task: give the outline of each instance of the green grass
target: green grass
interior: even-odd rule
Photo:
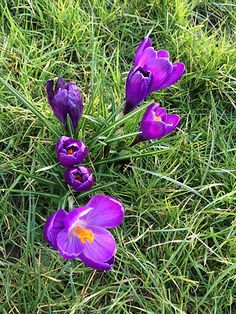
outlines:
[[[9,84],[8,89],[0,83],[0,241],[0,313],[110,313],[114,314],[143,313],[151,314],[162,313],[236,313],[236,206],[235,101],[235,65],[236,61],[235,36],[236,13],[234,1],[140,0],[89,1],[65,0],[2,0],[0,4],[0,79]],[[43,241],[42,228],[46,217],[59,207],[68,209],[68,200],[76,205],[85,204],[92,195],[100,193],[117,197],[125,205],[126,217],[122,226],[112,231],[117,241],[117,258],[114,268],[108,273],[93,271],[78,261],[65,261]],[[45,80],[58,76],[76,82],[83,92],[85,112],[79,127],[78,137],[86,142],[90,149],[90,156],[86,163],[96,172],[96,184],[91,191],[81,194],[71,193],[63,181],[63,168],[59,166],[55,155],[54,146],[58,134],[63,134],[63,129],[53,115],[45,97]],[[124,122],[124,131],[119,130],[123,118],[116,118],[116,112],[123,107],[125,78],[132,64],[134,52],[141,39],[150,32],[155,48],[170,50],[172,61],[180,60],[186,64],[187,72],[178,84],[150,96],[146,102]],[[178,131],[164,139],[127,148],[132,141],[144,108],[155,99],[171,111],[180,113],[182,121]],[[119,161],[127,158],[127,168],[119,169]]]

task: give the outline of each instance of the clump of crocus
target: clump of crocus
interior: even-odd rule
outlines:
[[[152,140],[159,139],[174,131],[178,125],[180,121],[180,117],[176,114],[168,114],[165,108],[160,107],[159,103],[152,103],[146,110],[143,116],[141,123],[140,129],[141,133],[140,133],[132,144],[133,145],[142,141]]]
[[[124,114],[129,113],[151,93],[165,88],[175,83],[180,79],[183,74],[185,70],[184,64],[179,62],[171,63],[169,59],[169,52],[164,50],[160,50],[156,51],[153,49],[151,39],[147,36],[141,43],[137,49],[135,56],[134,66],[129,73],[127,78],[126,85],[126,101],[124,109]]]
[[[60,164],[66,167],[72,166],[81,163],[87,157],[88,153],[88,149],[86,145],[80,140],[73,140],[72,138],[65,136],[61,136],[58,140],[56,144],[56,153],[59,160]]]
[[[48,217],[44,227],[44,237],[54,249],[56,249],[64,259],[74,259],[78,258],[88,266],[98,270],[108,270],[113,266],[116,249],[115,239],[107,229],[114,228],[120,225],[124,216],[124,209],[121,203],[117,200],[109,196],[102,196],[98,195],[91,198],[87,205],[76,208],[69,213],[63,210],[59,210]]]
[[[71,120],[74,130],[77,130],[78,122],[82,114],[83,106],[81,94],[79,89],[76,84],[72,82],[66,83],[62,78],[58,78],[54,89],[54,80],[48,80],[46,84],[46,90],[48,101],[55,115],[61,122],[65,127],[67,124],[67,116],[69,116]]]
[[[88,191],[92,187],[94,183],[94,179],[93,175],[88,167],[82,166],[75,166],[67,169],[64,174],[64,178],[68,185],[70,185],[75,191],[80,192]]]

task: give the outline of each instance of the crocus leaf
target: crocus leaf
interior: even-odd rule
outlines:
[[[22,95],[12,86],[7,82],[1,78],[0,77],[0,81],[11,93],[13,95],[22,103],[26,106],[26,108],[30,110],[48,129],[55,135],[58,137],[60,136],[60,135],[49,122],[45,116],[28,100]]]

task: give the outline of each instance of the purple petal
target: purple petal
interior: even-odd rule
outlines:
[[[59,77],[57,80],[55,88],[55,92],[56,92],[66,84],[63,78]]]
[[[173,66],[173,71],[170,77],[163,83],[159,89],[163,89],[174,84],[175,83],[181,78],[185,71],[185,65],[182,63],[174,63]]]
[[[157,57],[160,58],[169,58],[169,52],[165,50],[158,50],[157,53]]]
[[[92,197],[90,201],[88,202],[87,206],[92,208],[92,210],[87,214],[85,219],[87,224],[101,227],[106,228],[114,228],[120,225],[124,217],[124,209],[122,205],[119,201],[114,198],[107,196],[98,195],[93,197]]]
[[[53,110],[55,106],[54,97],[54,93],[53,88],[54,82],[51,78],[51,80],[48,80],[46,83],[46,91],[47,97],[49,104]]]
[[[101,271],[106,270],[106,271],[111,269],[114,263],[114,256],[109,260],[106,262],[101,263],[95,262],[89,259],[82,253],[81,253],[79,257],[82,262],[86,265],[94,269]]]
[[[81,184],[77,184],[77,186],[75,183],[74,187],[73,187],[76,192],[84,192],[90,190],[94,184],[94,178],[92,174],[90,174],[86,181]]]
[[[166,135],[170,133],[175,130],[179,123],[180,123],[180,119],[179,115],[175,114],[168,114],[166,120],[165,119],[166,127]]]
[[[66,211],[62,210],[58,210],[58,211],[48,217],[45,224],[43,229],[44,237],[53,248],[57,249],[57,241],[56,241],[58,233],[64,228],[64,221],[67,216],[68,213]]]
[[[160,107],[156,109],[155,112],[155,118],[158,117],[160,117],[164,123],[165,121],[167,116],[167,112],[165,108]]]
[[[102,263],[107,261],[113,257],[115,253],[116,249],[116,244],[114,239],[110,232],[105,229],[100,227],[90,226],[89,225],[89,229],[93,232],[94,236],[94,240],[90,243],[86,243],[83,253],[86,257],[94,262]]]
[[[159,139],[165,135],[166,133],[166,125],[165,123],[160,121],[155,121],[157,122],[152,122],[144,123],[141,125],[141,129],[143,138],[147,140],[154,139]]]
[[[149,88],[149,93],[156,91],[162,88],[163,84],[163,82],[167,80],[172,74],[173,70],[172,64],[170,63],[169,59],[165,58],[157,58],[159,59],[155,59],[148,61],[144,68],[144,69],[151,72],[152,74],[152,81]]]
[[[59,161],[62,166],[67,167],[68,167],[78,164],[84,160],[84,158],[76,158],[76,156],[74,155],[69,155],[65,153],[59,153],[58,156]],[[82,157],[81,155],[80,157]]]
[[[58,154],[61,149],[62,151],[64,143],[71,138],[66,136],[62,136],[57,140],[56,145],[56,153]]]
[[[152,121],[155,116],[155,111],[159,108],[160,104],[155,102],[153,103],[147,107],[147,108],[143,116],[141,124],[146,122],[146,120],[148,121]]]
[[[141,102],[146,98],[151,80],[151,73],[148,72],[144,73],[141,72],[141,69],[137,68],[136,70],[132,69],[129,74],[126,83],[126,103],[124,111],[125,114],[131,111]]]
[[[80,225],[84,224],[84,222],[85,218],[89,211],[90,211],[93,209],[87,206],[81,206],[74,209],[68,214],[64,224],[66,230],[71,231],[76,225]]]
[[[74,129],[76,129],[78,125],[78,122],[80,118],[82,115],[83,108],[82,101],[82,97],[80,91],[74,83],[67,83],[69,84],[68,101],[68,110],[73,126]]]
[[[144,68],[147,63],[156,60],[157,56],[157,52],[155,51],[153,47],[150,47],[146,49],[145,50],[142,55],[139,59],[139,61],[137,65],[143,68]]]
[[[74,157],[75,156],[77,160],[76,162],[77,164],[82,162],[88,155],[88,147],[81,141],[77,141],[77,144],[79,148],[79,150],[75,151]]]
[[[73,234],[69,231],[65,229],[58,234],[57,238],[57,242],[58,250],[61,256],[65,259],[73,259],[78,258],[81,253],[85,247],[85,243],[84,245],[77,236]]]
[[[145,37],[144,39],[139,45],[136,51],[135,56],[135,62],[134,64],[135,66],[138,65],[139,61],[142,56],[143,52],[149,47],[153,46],[152,45],[151,39],[149,37]]]
[[[75,167],[70,167],[72,168],[68,168],[64,173],[64,178],[65,182],[71,186],[74,184],[74,172],[77,171]]]
[[[68,91],[65,89],[61,89],[55,94],[54,98],[55,106],[53,109],[54,113],[56,116],[61,122],[61,123],[65,125],[66,124],[68,105],[67,107]]]

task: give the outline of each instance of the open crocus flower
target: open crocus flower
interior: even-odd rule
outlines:
[[[135,144],[142,141],[150,140],[159,139],[174,131],[178,125],[180,121],[180,117],[176,114],[168,114],[165,108],[159,107],[161,106],[157,103],[152,103],[146,110],[143,116],[141,123],[140,129],[141,133],[136,139],[134,143]]]
[[[90,170],[90,169],[84,166],[75,166],[70,168],[69,168],[65,171],[64,176],[64,178],[68,185],[70,185],[75,191],[80,192],[90,190],[94,183],[94,179],[93,175]]]
[[[147,36],[141,43],[137,49],[135,56],[134,66],[129,73],[127,78],[126,85],[126,101],[124,109],[124,115],[131,111],[151,93],[165,88],[175,83],[180,79],[183,74],[185,70],[184,64],[179,62],[171,63],[169,59],[169,52],[164,50],[160,50],[156,51],[153,49],[151,39]]]
[[[87,265],[98,270],[108,270],[113,266],[116,249],[116,244],[114,239],[110,232],[106,229],[118,227],[120,225],[124,216],[124,209],[121,203],[117,200],[109,196],[104,196],[98,195],[91,198],[87,205],[76,208],[69,213],[63,210],[59,210],[49,216],[44,226],[44,237],[54,249],[56,249],[64,259],[74,259],[78,258]]]
[[[87,157],[88,153],[88,149],[87,147],[82,141],[78,140],[73,140],[72,138],[65,136],[61,136],[63,137],[60,137],[56,144],[56,153],[60,163],[65,167],[67,167],[75,165],[80,163]]]
[[[72,82],[66,83],[62,78],[58,78],[54,88],[54,80],[48,80],[46,84],[46,90],[48,101],[56,117],[66,126],[67,122],[67,114],[71,119],[74,130],[78,127],[78,122],[82,114],[83,108],[82,99],[80,91],[76,84]]]

